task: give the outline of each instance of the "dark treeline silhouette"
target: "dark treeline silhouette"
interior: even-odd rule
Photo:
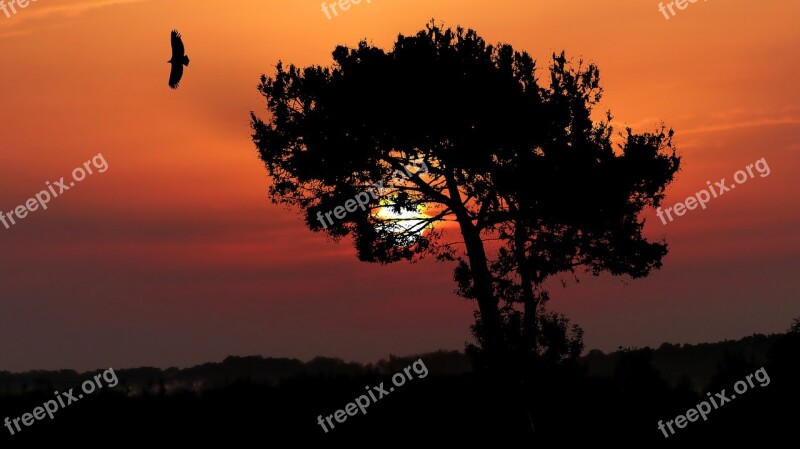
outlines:
[[[786,334],[756,335],[736,341],[696,345],[663,345],[657,349],[623,349],[607,355],[593,350],[587,356],[545,365],[532,374],[529,397],[510,390],[505,396],[488,387],[482,370],[472,370],[470,356],[455,351],[421,355],[430,373],[426,378],[413,380],[370,407],[367,414],[353,416],[326,434],[315,422],[318,415],[330,415],[364,393],[364,387],[390,383],[390,376],[408,366],[419,357],[393,357],[368,366],[325,357],[308,361],[254,357],[230,357],[219,363],[210,363],[185,369],[142,368],[118,370],[119,386],[94,393],[57,413],[54,420],[37,421],[13,437],[5,429],[0,441],[15,443],[8,447],[25,447],[36,442],[79,441],[85,447],[104,447],[118,440],[142,444],[176,441],[186,444],[220,441],[229,444],[347,444],[351,447],[397,447],[401,444],[442,444],[472,447],[484,442],[499,445],[557,443],[615,443],[627,447],[682,447],[691,442],[729,443],[753,440],[767,444],[793,435],[800,389],[800,328]],[[53,397],[53,389],[78,388],[92,373],[38,371],[18,374],[0,373],[0,417],[18,417]],[[734,383],[763,367],[771,378],[768,386],[756,387],[708,415],[708,421],[693,422],[666,439],[657,427],[658,421],[674,419],[706,398],[705,392],[732,391]],[[529,435],[520,419],[533,409],[535,430]]]
[[[120,383],[116,390],[123,391],[127,397],[157,394],[171,395],[190,391],[199,392],[227,387],[240,382],[275,386],[288,379],[304,377],[330,377],[363,376],[369,374],[390,375],[408,366],[420,356],[400,357],[392,356],[388,359],[365,365],[354,362],[346,362],[337,358],[317,357],[308,362],[287,358],[267,358],[259,356],[231,356],[218,363],[208,363],[184,369],[173,368],[163,369],[148,367],[116,370]],[[35,393],[39,391],[73,387],[100,371],[81,373],[72,370],[54,371],[32,371],[21,373],[0,372],[0,394],[5,396]],[[456,351],[441,351],[423,355],[429,366],[440,375],[462,374],[470,371],[470,364],[464,354]]]
[[[665,343],[656,349],[645,348],[634,351],[650,354],[653,366],[668,383],[674,386],[680,383],[688,384],[697,389],[702,389],[708,386],[720,363],[727,357],[734,356],[747,359],[759,365],[766,362],[768,351],[782,335],[769,335],[757,334],[743,339],[715,343],[689,344],[680,345]],[[619,358],[630,351],[621,350],[608,355],[597,350],[593,350],[583,357],[591,375],[611,376]]]

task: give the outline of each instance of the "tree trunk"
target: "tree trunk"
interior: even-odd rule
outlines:
[[[525,350],[535,351],[536,347],[537,327],[536,317],[538,304],[534,292],[534,283],[531,276],[529,260],[526,253],[525,248],[527,237],[526,229],[518,224],[515,228],[515,257],[517,261],[517,271],[520,277],[520,285],[522,289],[522,298],[524,307],[522,337],[522,342]]]
[[[497,367],[504,352],[504,341],[501,330],[498,300],[493,293],[492,278],[488,265],[488,261],[480,235],[461,200],[461,196],[456,181],[450,176],[446,176],[448,188],[452,202],[451,206],[457,218],[465,244],[468,259],[483,329],[483,348],[488,357],[490,367]]]
[[[490,357],[500,357],[503,351],[504,344],[500,324],[500,316],[498,306],[499,301],[493,293],[491,273],[488,268],[488,263],[482,241],[474,228],[469,222],[469,228],[464,234],[466,248],[473,280],[484,332],[485,348]]]

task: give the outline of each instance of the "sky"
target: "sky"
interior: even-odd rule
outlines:
[[[249,111],[266,118],[265,102],[256,89],[261,74],[273,74],[276,63],[329,66],[335,45],[355,45],[362,39],[388,49],[400,33],[413,34],[431,20],[474,29],[489,42],[503,42],[530,53],[543,68],[554,51],[598,64],[604,93],[600,108],[611,111],[618,130],[652,131],[662,122],[674,129],[682,167],[663,204],[671,207],[722,178],[731,185],[734,173],[763,158],[770,175],[758,176],[665,225],[651,212],[647,214],[646,236],[670,244],[662,269],[638,280],[581,274],[551,280],[549,306],[583,327],[587,349],[707,342],[786,330],[800,311],[798,291],[800,128],[799,2],[793,0],[696,2],[667,19],[654,0],[579,1],[575,0],[372,0],[328,18],[317,1],[236,0],[231,2],[199,0],[39,0],[7,17],[0,13],[0,210],[8,212],[101,153],[108,169],[97,171],[7,229],[0,224],[0,370],[126,368],[135,366],[184,367],[241,354],[310,359],[322,355],[366,362],[389,356],[465,347],[476,304],[456,297],[451,266],[430,260],[381,266],[358,262],[349,241],[336,243],[306,229],[298,212],[272,204],[267,192],[270,180],[250,138]],[[191,62],[177,91],[168,89],[169,32],[180,30]]]

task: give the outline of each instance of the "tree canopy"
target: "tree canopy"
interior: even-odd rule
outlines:
[[[274,202],[299,208],[310,231],[325,232],[335,239],[350,236],[362,261],[385,263],[431,255],[456,262],[455,277],[460,295],[478,301],[477,337],[486,351],[497,354],[510,344],[504,327],[521,303],[525,316],[520,322],[521,347],[537,350],[537,311],[548,297],[542,283],[553,275],[582,269],[596,276],[602,272],[640,277],[659,267],[667,249],[665,242],[648,242],[642,235],[644,209],[658,206],[681,163],[672,142],[673,133],[664,129],[638,134],[629,129],[615,141],[610,112],[595,120],[594,108],[601,99],[598,68],[594,64],[570,63],[563,52],[552,57],[545,82],[538,80],[536,62],[527,54],[505,44],[489,45],[474,30],[444,28],[432,22],[414,36],[399,35],[393,49],[386,51],[363,41],[354,48],[339,46],[333,51],[333,65],[299,68],[278,63],[273,77],[262,75],[259,90],[267,101],[269,119],[263,120],[251,112],[254,143],[272,178],[270,194]],[[376,186],[383,185],[358,208],[328,226],[317,218]],[[397,171],[411,164],[424,164],[427,170],[397,177]]]

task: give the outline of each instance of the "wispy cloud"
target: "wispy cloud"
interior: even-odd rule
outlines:
[[[0,32],[0,37],[12,37],[32,34],[40,29],[48,27],[48,24],[42,24],[51,16],[74,18],[92,10],[119,5],[125,5],[145,2],[150,0],[89,0],[83,1],[65,0],[61,1],[49,0],[39,2],[35,4],[31,3],[27,9],[18,11],[16,15],[11,18],[15,20],[0,21],[0,24],[6,25],[4,30]],[[39,21],[40,25],[30,25]]]
[[[776,119],[763,119],[730,123],[716,125],[702,126],[694,129],[682,130],[680,134],[687,134],[702,133],[724,131],[743,128],[786,125],[800,125],[800,119],[796,118],[780,118]]]
[[[146,0],[91,0],[83,2],[75,2],[70,0],[68,4],[65,2],[59,2],[59,4],[53,4],[32,10],[28,17],[33,18],[38,18],[56,14],[60,14],[71,17],[74,17],[91,10],[110,6],[145,2]]]

